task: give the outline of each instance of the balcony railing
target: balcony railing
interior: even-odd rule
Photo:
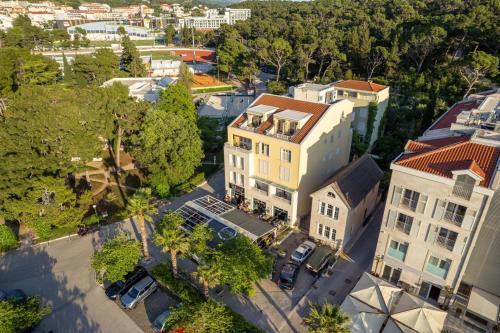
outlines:
[[[226,141],[225,146],[226,148],[241,152],[247,154],[252,151],[252,147],[249,145],[242,144],[238,145],[232,145],[227,142]]]
[[[240,129],[246,130],[249,131],[254,132],[256,131],[256,127],[244,125],[240,125]]]
[[[274,194],[274,197],[289,204],[291,204],[291,197],[288,198],[284,196],[276,194]]]
[[[401,200],[401,205],[402,205],[411,210],[411,211],[415,211],[418,203],[418,201],[409,199],[403,197],[402,202]]]
[[[267,197],[268,193],[268,189],[266,188],[260,187],[256,185],[256,186],[253,187],[253,189],[260,193],[265,194]]]
[[[448,211],[446,211],[444,215],[444,219],[454,224],[455,225],[460,227],[463,221],[464,217],[464,215],[463,215]]]
[[[388,255],[395,258],[400,260],[403,261],[405,260],[406,253],[389,247],[388,251]]]
[[[454,246],[456,241],[452,239],[446,238],[448,237],[438,236],[436,240],[436,244],[449,250],[449,251],[453,251]]]
[[[426,271],[444,279],[446,279],[448,272],[448,270],[447,269],[443,269],[436,266],[432,265],[429,263],[427,263],[426,267]]]
[[[462,184],[456,183],[452,191],[453,195],[469,200],[472,194],[473,190],[473,186],[472,186],[469,184]]]
[[[397,221],[396,224],[396,229],[408,235],[409,235],[411,229],[411,225],[408,226],[408,225],[401,221]]]

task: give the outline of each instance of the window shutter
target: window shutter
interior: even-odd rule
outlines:
[[[442,200],[437,199],[436,204],[434,211],[433,218],[439,220],[442,218],[445,210],[446,204],[446,202]]]
[[[425,211],[426,204],[428,197],[425,195],[421,194],[419,200],[417,207],[417,212],[421,214],[423,214]]]
[[[392,229],[394,228],[395,224],[396,216],[396,212],[391,210],[389,210],[387,219],[387,223],[386,224],[387,228]]]
[[[434,225],[430,224],[429,225],[428,233],[427,235],[426,242],[433,244],[435,242],[437,235],[438,231],[438,227]]]
[[[421,221],[413,221],[410,232],[410,237],[415,238],[419,237],[418,236],[419,228],[420,230]]]
[[[260,152],[261,143],[256,143],[255,146],[256,154],[259,154]]]
[[[396,206],[400,206],[399,205],[401,198],[402,192],[402,188],[400,187],[395,186],[394,188],[392,200],[392,205]]]
[[[471,230],[473,224],[475,219],[476,211],[469,209],[467,209],[467,210],[462,223],[462,228],[466,229],[467,230]]]
[[[467,239],[466,237],[464,238],[459,237],[455,243],[454,248],[453,246],[453,251],[455,254],[462,255],[465,245]]]

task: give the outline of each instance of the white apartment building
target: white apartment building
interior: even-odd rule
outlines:
[[[399,284],[413,293],[432,302],[448,304],[451,298],[458,315],[479,331],[490,332],[498,323],[500,304],[500,271],[497,251],[500,247],[500,94],[494,90],[486,93],[475,95],[455,105],[432,125],[417,141],[408,141],[404,152],[391,163],[392,175],[380,233],[372,269],[374,273],[389,281]],[[454,296],[449,295],[448,290],[453,291]]]
[[[205,16],[198,17],[194,16],[179,18],[179,27],[186,27],[190,28],[210,30],[217,29],[223,24],[227,24],[231,25],[240,20],[245,20],[251,17],[251,9],[234,9],[226,8],[224,14],[220,15],[216,9],[207,10],[205,13]]]
[[[332,104],[305,102],[288,97],[266,94],[262,94],[238,117],[228,127],[228,141],[224,146],[225,184],[227,197],[236,203],[244,203],[254,212],[285,221],[293,225],[310,213],[310,194],[316,189],[334,172],[348,163],[352,136],[350,127],[353,102],[347,101],[338,101]]]
[[[327,85],[310,83],[303,83],[290,89],[290,93],[294,98],[313,102],[330,103],[337,100],[348,99],[354,103],[354,109],[352,126],[361,136],[366,136],[369,126],[369,116],[370,103],[375,103],[376,109],[373,120],[370,142],[370,146],[377,140],[380,123],[389,103],[389,87],[367,81],[353,80],[342,80]]]

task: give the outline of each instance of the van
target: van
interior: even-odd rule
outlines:
[[[330,259],[334,258],[334,252],[328,247],[324,246],[320,246],[316,248],[314,253],[310,256],[306,262],[306,268],[312,273],[316,275],[320,273],[327,265]]]

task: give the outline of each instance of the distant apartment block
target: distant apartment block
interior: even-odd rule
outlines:
[[[233,25],[238,21],[247,19],[251,17],[251,9],[236,9],[226,8],[223,15],[219,14],[218,9],[211,9],[206,11],[204,16],[196,17],[198,16],[191,16],[179,18],[179,27],[185,27],[206,30],[218,29],[223,24]]]
[[[363,155],[338,171],[317,190],[311,194],[312,202],[309,236],[334,248],[342,249],[353,240],[361,229],[365,220],[370,216],[376,206],[380,181],[383,177],[383,173],[372,158],[368,155]]]
[[[85,36],[90,40],[95,41],[104,40],[113,41],[120,40],[120,37],[118,33],[118,29],[121,25],[132,40],[136,40],[152,38],[149,29],[143,27],[117,24],[117,22],[91,22],[67,28],[69,35],[73,38],[76,32],[76,28],[78,27],[86,31],[87,35]]]
[[[228,127],[228,140],[224,147],[225,185],[227,196],[238,203],[245,203],[255,212],[295,224],[310,213],[310,194],[316,189],[335,171],[348,163],[352,135],[350,127],[353,102],[347,101],[338,101],[332,104],[317,103],[302,101],[287,97],[266,94],[262,94],[238,117]]]
[[[294,98],[313,102],[330,103],[337,100],[347,99],[354,103],[354,117],[352,125],[353,129],[363,136],[367,135],[370,102],[376,104],[376,111],[373,122],[373,128],[370,140],[370,146],[374,143],[378,137],[378,132],[381,120],[388,105],[389,99],[389,87],[367,81],[351,80],[345,80],[332,83],[327,85],[308,83],[301,84],[291,88],[290,93]]]
[[[403,153],[391,163],[392,175],[380,234],[372,270],[386,280],[399,284],[424,299],[439,303],[451,303],[457,314],[478,331],[490,332],[498,325],[500,297],[500,184],[500,94],[497,90],[474,95],[452,107],[440,118],[417,140],[408,142]],[[448,295],[448,288],[453,294]]]

